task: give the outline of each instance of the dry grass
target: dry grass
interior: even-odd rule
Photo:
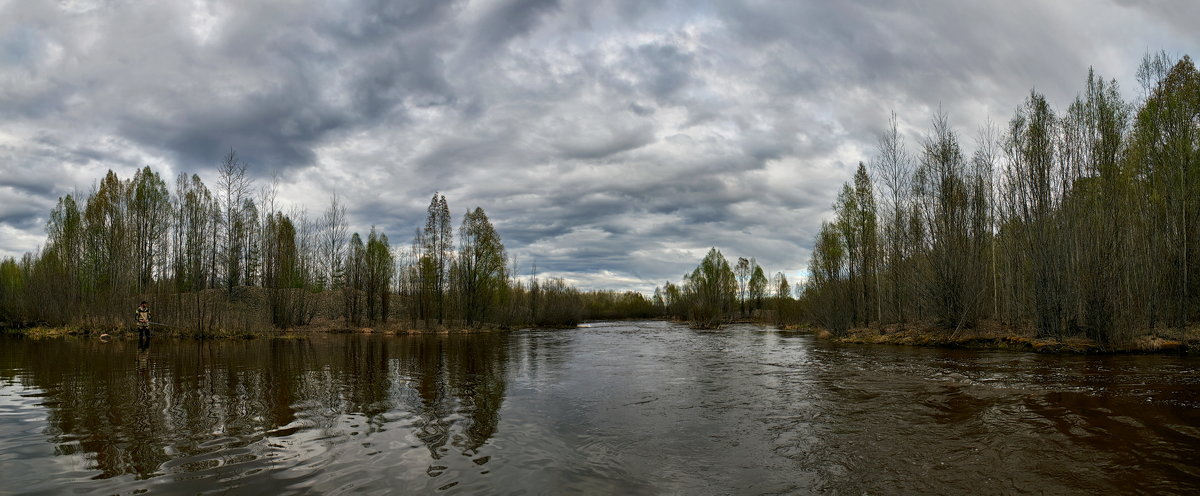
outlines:
[[[153,329],[152,333],[153,337],[165,337],[191,339],[249,339],[260,338],[283,339],[295,339],[314,334],[340,334],[345,333],[393,335],[439,335],[483,333],[504,330],[497,326],[463,326],[452,323],[428,328],[420,327],[412,327],[408,321],[382,323],[371,326],[350,326],[339,320],[317,317],[308,325],[284,329],[269,328],[260,330],[234,329],[217,328],[207,331],[198,332],[190,330],[170,327]],[[100,336],[102,332],[107,332],[106,336],[112,339],[122,339],[129,336],[136,336],[136,332],[131,330],[103,330],[99,328],[92,329],[75,326],[64,326],[58,327],[41,326],[21,329],[9,329],[4,332],[32,339],[46,339],[73,336]]]
[[[961,348],[1022,350],[1043,353],[1063,353],[1072,354],[1184,352],[1200,346],[1200,325],[1184,330],[1157,330],[1144,332],[1129,342],[1119,346],[1104,346],[1092,339],[1082,336],[1073,336],[1060,339],[1036,338],[1033,329],[1007,326],[991,321],[986,321],[974,328],[953,330],[930,325],[887,325],[879,327],[866,327],[850,329],[839,338],[823,328],[815,331],[819,339],[833,339],[840,343],[875,344]]]
[[[1083,354],[1092,353],[1177,353],[1200,348],[1200,325],[1182,329],[1154,329],[1141,331],[1125,345],[1105,347],[1084,336],[1068,337],[1061,340],[1035,338],[1032,329],[1012,327],[987,320],[974,328],[955,331],[930,325],[891,325],[855,328],[838,337],[826,329],[807,326],[780,326],[781,330],[812,333],[819,339],[828,339],[843,343],[990,349],[1004,349],[1051,353]],[[347,333],[401,335],[441,335],[495,332],[503,329],[496,326],[469,327],[453,324],[429,327],[412,327],[408,321],[394,321],[369,327],[346,326],[345,322],[319,317],[308,325],[284,330],[273,329],[253,332],[218,329],[211,332],[201,333],[179,330],[156,329],[153,335],[187,338],[216,339],[247,339],[260,337],[294,339],[317,333]],[[32,339],[48,339],[72,336],[98,336],[101,331],[72,326],[56,327],[39,326],[5,331]],[[115,339],[135,334],[129,331],[113,331],[111,337]]]
[[[30,339],[40,339],[59,338],[69,336],[85,335],[87,332],[78,328],[72,327],[47,327],[39,326],[30,328],[13,330],[7,332],[22,335]]]
[[[1166,339],[1156,336],[1144,335],[1134,339],[1134,346],[1140,350],[1151,351],[1181,351],[1186,350],[1188,346],[1182,341]]]

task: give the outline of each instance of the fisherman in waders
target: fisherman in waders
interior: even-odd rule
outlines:
[[[145,341],[148,342],[150,335],[150,316],[148,302],[142,301],[135,311],[137,323],[139,342]]]

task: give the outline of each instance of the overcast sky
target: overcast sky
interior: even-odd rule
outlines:
[[[467,208],[483,207],[522,266],[590,288],[651,290],[665,279],[677,281],[714,245],[732,259],[754,256],[770,274],[781,271],[795,281],[805,270],[815,232],[859,160],[868,161],[893,109],[911,152],[917,149],[933,112],[941,105],[968,151],[987,118],[1002,126],[1033,87],[1060,110],[1080,91],[1090,65],[1105,79],[1116,78],[1129,99],[1138,97],[1135,68],[1146,51],[1198,55],[1200,1],[1121,1],[713,1],[594,0],[418,1],[0,1],[0,256],[18,256],[45,243],[45,221],[58,196],[88,192],[109,168],[125,179],[147,164],[172,183],[179,172],[199,173],[211,187],[221,155],[234,148],[261,185],[278,176],[281,200],[318,216],[336,190],[346,201],[353,230],[383,229],[395,245],[407,246],[435,190],[446,195],[457,226]]]

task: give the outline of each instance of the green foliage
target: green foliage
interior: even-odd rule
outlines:
[[[791,299],[792,289],[785,275],[781,271],[774,276],[775,297],[778,299]]]
[[[561,278],[552,278],[543,283],[536,283],[532,288],[532,296],[536,301],[533,306],[537,310],[534,314],[531,323],[536,326],[554,327],[575,326],[583,319],[583,296],[576,288],[570,286]]]
[[[353,233],[350,238],[346,256],[345,284],[342,289],[343,295],[343,315],[351,325],[361,325],[363,321],[364,303],[364,295],[366,291],[367,270],[366,263],[366,249],[358,233]]]
[[[418,310],[421,318],[428,325],[435,316],[439,325],[444,323],[447,313],[447,295],[450,289],[449,284],[451,261],[453,254],[453,244],[450,214],[445,196],[435,193],[427,210],[426,224],[414,242],[419,250],[417,255],[420,295],[418,301]]]
[[[661,290],[657,290],[655,298],[647,298],[640,293],[632,291],[597,290],[585,292],[581,294],[584,304],[583,319],[588,320],[603,320],[633,318],[652,318],[662,315],[664,303]]]
[[[294,290],[303,289],[304,285],[297,248],[296,231],[290,218],[278,212],[267,220],[265,241],[268,262],[264,267],[263,275],[264,286],[273,290],[270,294],[270,305],[273,325],[285,329],[304,323],[303,307],[300,292]]]
[[[491,224],[482,208],[478,208],[465,214],[460,231],[460,250],[455,272],[462,314],[468,325],[477,324],[491,319],[489,314],[496,310],[506,288],[507,279],[505,250],[499,235]]]
[[[1144,66],[1160,65],[1157,76],[1146,101],[1136,115],[1130,149],[1131,163],[1140,184],[1140,197],[1146,200],[1139,206],[1146,216],[1145,240],[1147,252],[1153,255],[1145,269],[1151,280],[1143,282],[1147,289],[1161,296],[1161,301],[1148,302],[1147,317],[1154,323],[1162,322],[1174,326],[1183,326],[1193,321],[1200,312],[1200,230],[1196,227],[1200,214],[1200,118],[1200,74],[1190,58],[1185,56],[1164,73],[1165,64],[1148,62]]]
[[[714,328],[728,320],[730,314],[735,308],[738,287],[735,275],[728,262],[718,249],[714,247],[709,251],[700,264],[685,280],[685,298],[689,301],[688,318],[694,326],[705,328]]]
[[[0,322],[7,323],[12,323],[24,313],[23,302],[25,295],[25,284],[24,277],[15,259],[9,257],[0,262]]]
[[[836,333],[846,330],[851,325],[851,313],[845,305],[849,288],[845,244],[835,225],[824,221],[817,236],[809,264],[809,281],[805,288],[803,297],[813,319],[820,324]]]
[[[673,319],[682,320],[687,318],[687,310],[688,306],[683,288],[667,280],[660,290],[656,287],[656,294],[661,301],[663,315]]]
[[[365,289],[367,301],[367,319],[373,322],[387,322],[390,307],[390,295],[392,291],[392,283],[395,270],[395,262],[387,236],[378,232],[372,227],[368,237],[365,258],[365,266],[366,274]]]
[[[748,284],[748,293],[751,304],[751,309],[755,311],[762,309],[765,301],[768,295],[768,281],[761,266],[755,264],[752,274]]]
[[[131,235],[133,246],[134,268],[136,275],[137,293],[144,293],[150,288],[155,276],[155,271],[164,265],[167,251],[166,240],[169,231],[170,197],[167,186],[160,176],[147,166],[137,172],[126,191]]]
[[[894,115],[891,130],[880,139],[879,157],[871,161],[886,188],[884,227],[873,226],[869,175],[860,166],[835,203],[836,221],[823,226],[815,241],[803,297],[804,318],[839,332],[850,326],[871,324],[935,325],[952,332],[988,319],[1017,328],[1032,328],[1038,337],[1088,336],[1105,346],[1130,341],[1137,330],[1193,325],[1200,310],[1200,193],[1200,74],[1187,56],[1173,64],[1162,53],[1146,57],[1137,73],[1146,97],[1136,111],[1122,99],[1118,86],[1089,71],[1084,91],[1058,116],[1043,96],[1033,91],[1015,113],[1002,137],[984,125],[971,160],[966,162],[955,135],[942,115],[936,115],[914,170],[910,171]]]
[[[571,325],[583,315],[582,295],[559,277],[527,290],[514,278],[499,234],[481,207],[467,213],[460,230],[462,249],[454,252],[446,197],[434,194],[425,228],[420,230],[411,253],[393,250],[387,235],[372,228],[365,240],[355,233],[346,244],[345,209],[335,199],[325,216],[313,223],[301,209],[286,215],[276,207],[273,187],[264,189],[257,200],[248,196],[253,186],[232,151],[219,169],[219,191],[215,195],[197,175],[179,174],[172,193],[158,174],[149,168],[139,169],[132,180],[122,181],[111,170],[83,202],[71,194],[60,198],[47,223],[48,242],[42,252],[0,264],[0,321],[21,323],[44,322],[53,325],[79,325],[91,328],[118,329],[128,326],[128,304],[145,298],[155,302],[155,319],[200,335],[245,334],[264,328],[286,328],[309,324],[319,312],[353,326],[387,323],[395,315],[405,315],[413,322],[465,325]]]

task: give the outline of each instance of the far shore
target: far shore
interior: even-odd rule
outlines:
[[[505,328],[497,326],[448,326],[416,327],[389,324],[370,326],[339,326],[323,324],[296,327],[285,329],[271,329],[250,331],[217,329],[209,331],[200,331],[169,329],[157,329],[152,331],[151,338],[196,339],[245,339],[293,337],[318,334],[368,334],[391,335],[433,335],[464,334],[487,332],[501,332],[518,328]],[[0,334],[16,335],[31,339],[41,339],[73,337],[120,340],[125,339],[139,339],[136,329],[120,330],[106,330],[90,329],[73,326],[35,326],[33,327],[4,329]],[[531,328],[529,325],[520,328]]]
[[[879,327],[861,327],[849,329],[839,336],[819,326],[775,325],[779,330],[810,333],[819,339],[848,344],[868,344],[975,349],[997,349],[1057,354],[1186,353],[1200,348],[1200,325],[1186,330],[1162,329],[1139,333],[1127,343],[1104,345],[1084,336],[1073,336],[1060,339],[1036,337],[1031,331],[992,325],[960,330],[890,325]],[[493,325],[468,326],[457,324],[412,327],[409,323],[387,323],[370,326],[345,326],[326,321],[287,329],[274,329],[255,331],[221,329],[201,332],[173,329],[157,329],[152,332],[153,337],[183,339],[230,339],[291,338],[317,334],[439,335],[455,335],[507,331],[519,329],[569,329],[588,326],[591,321],[565,326],[522,326],[509,328]],[[0,334],[18,335],[31,339],[74,337],[120,340],[137,338],[136,329],[108,331],[72,326],[36,326],[0,330]],[[771,325],[766,322],[738,321],[733,323]]]
[[[952,348],[985,349],[999,349],[1058,354],[1182,353],[1200,348],[1200,327],[1193,327],[1186,330],[1162,329],[1137,333],[1129,342],[1105,345],[1085,336],[1071,336],[1060,339],[1036,337],[1031,331],[1008,328],[996,325],[983,326],[975,329],[942,329],[934,327],[907,327],[890,325],[881,327],[865,327],[853,328],[838,336],[821,327],[787,327],[791,330],[801,330],[811,332],[821,339],[850,344],[876,344]]]

